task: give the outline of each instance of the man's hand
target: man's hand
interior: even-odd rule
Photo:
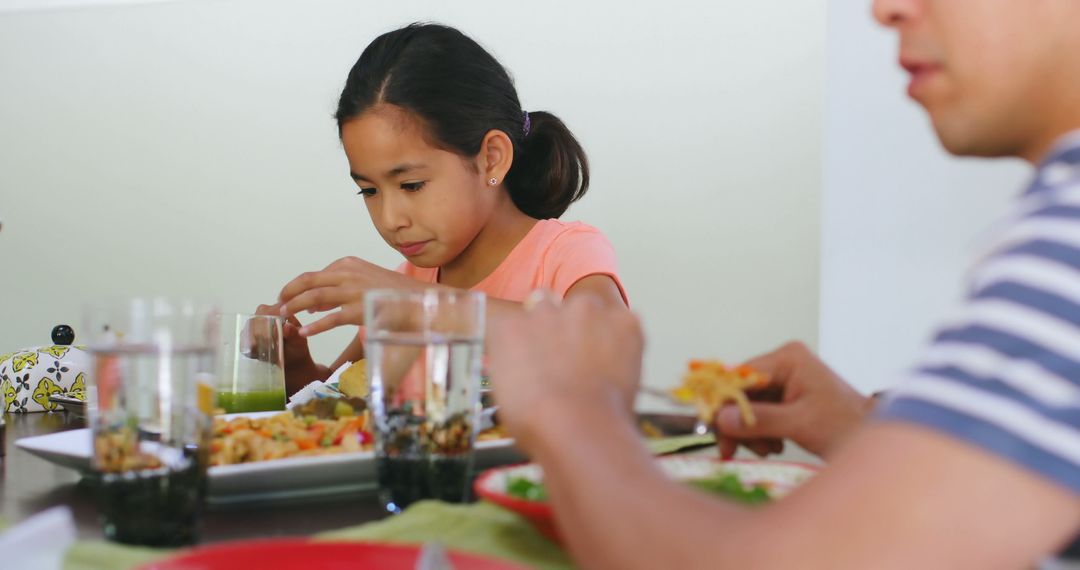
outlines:
[[[614,412],[628,417],[640,380],[644,339],[638,319],[623,307],[611,308],[589,295],[578,295],[567,299],[561,306],[549,299],[539,302],[526,312],[506,315],[493,323],[489,336],[490,370],[501,419],[526,452],[551,422],[572,421],[575,413]]]
[[[716,425],[718,440],[722,457],[731,458],[739,445],[744,445],[759,453],[778,450],[778,441],[788,438],[815,455],[825,456],[831,453],[846,436],[855,431],[872,407],[872,400],[856,392],[801,343],[790,343],[774,351],[752,359],[746,363],[769,376],[771,384],[763,390],[749,393],[756,421],[755,426],[745,426],[735,406],[725,406],[718,414]]]

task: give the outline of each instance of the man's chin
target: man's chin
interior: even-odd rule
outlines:
[[[1009,144],[996,138],[967,129],[951,128],[941,126],[935,121],[934,126],[937,137],[943,148],[950,154],[958,157],[995,158],[1019,156],[1018,144]]]

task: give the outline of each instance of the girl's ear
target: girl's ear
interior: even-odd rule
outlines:
[[[481,144],[478,160],[478,166],[486,181],[496,180],[494,185],[501,184],[510,169],[514,156],[513,144],[505,132],[498,130],[491,130],[485,136]]]

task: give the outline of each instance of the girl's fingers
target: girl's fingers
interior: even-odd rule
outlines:
[[[359,304],[356,306],[347,306],[338,311],[332,313],[300,329],[301,336],[308,337],[325,332],[344,325],[363,325],[363,308]]]
[[[318,288],[335,286],[341,284],[345,279],[346,275],[340,272],[332,271],[307,272],[292,280],[284,287],[279,295],[280,304],[285,304],[306,291]],[[295,313],[287,313],[283,310],[281,314],[287,316]]]
[[[302,325],[300,325],[298,321],[294,325],[293,321],[296,319],[292,318],[283,325],[283,338],[287,340],[291,339],[298,336],[298,332]]]
[[[323,312],[328,311],[357,300],[350,298],[350,291],[341,287],[330,286],[312,289],[301,293],[282,305],[281,314],[287,317],[293,317],[297,314],[304,311],[315,312]]]

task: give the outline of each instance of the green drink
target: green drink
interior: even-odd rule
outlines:
[[[285,410],[285,390],[278,390],[243,392],[218,392],[217,396],[218,406],[222,408],[228,413],[237,413]]]
[[[278,316],[259,315],[223,314],[220,318],[222,345],[217,396],[218,406],[228,413],[242,413],[285,410],[286,399],[282,336],[283,320]]]

